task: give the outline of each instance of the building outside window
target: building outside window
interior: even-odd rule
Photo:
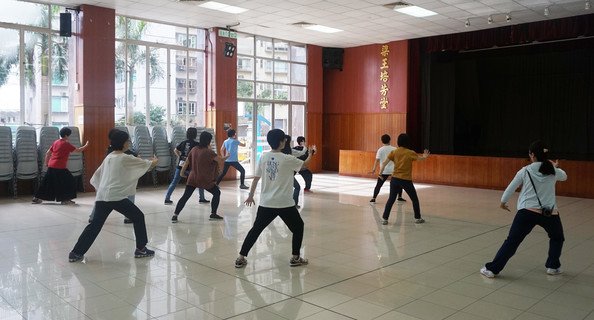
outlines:
[[[206,33],[204,29],[147,21],[116,15],[116,124],[124,125],[197,126],[205,126],[204,113],[199,110],[205,110],[205,66],[204,62]],[[186,108],[187,101],[191,101],[190,108]]]
[[[239,159],[244,165],[247,172],[251,173],[261,154],[269,148],[266,142],[266,134],[270,129],[279,128],[295,138],[305,133],[305,119],[307,86],[306,81],[307,76],[306,45],[275,39],[244,34],[238,34],[237,51],[237,87],[238,109],[237,130],[239,139],[246,142],[248,147],[240,148]]]
[[[3,0],[0,16],[0,117],[2,124],[15,128],[20,125],[30,125],[38,128],[42,126],[60,126],[73,123],[73,106],[71,97],[74,93],[70,79],[74,78],[75,64],[69,62],[75,60],[75,54],[70,38],[59,36],[59,14],[66,11],[64,7],[53,5],[12,0]]]

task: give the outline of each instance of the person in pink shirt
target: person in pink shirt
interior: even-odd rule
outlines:
[[[60,135],[61,139],[55,141],[45,154],[45,162],[48,169],[42,180],[40,185],[32,200],[32,204],[41,204],[42,200],[53,201],[58,201],[62,204],[75,204],[72,200],[77,197],[76,192],[76,188],[74,178],[67,168],[67,164],[70,153],[75,152],[83,152],[88,146],[88,141],[82,146],[78,148],[73,145],[69,142],[69,137],[72,133],[71,129],[64,127],[60,130]]]

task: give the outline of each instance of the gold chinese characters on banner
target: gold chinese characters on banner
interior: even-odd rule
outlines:
[[[389,68],[388,58],[389,52],[389,45],[382,45],[380,53],[382,57],[382,62],[380,68],[380,78],[381,82],[380,93],[381,98],[380,99],[380,105],[381,109],[387,109],[388,105],[388,90],[389,92],[388,84],[389,74],[388,70]]]

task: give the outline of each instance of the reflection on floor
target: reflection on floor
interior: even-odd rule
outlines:
[[[311,193],[301,196],[301,213],[306,225],[302,254],[311,260],[308,266],[292,268],[288,265],[291,235],[279,218],[266,229],[250,253],[246,269],[235,269],[234,260],[255,216],[256,208],[242,205],[247,190],[239,190],[237,182],[223,182],[220,213],[225,221],[209,221],[210,206],[198,203],[197,194],[182,212],[177,225],[169,223],[174,207],[163,205],[165,188],[144,188],[139,190],[136,202],[146,215],[151,248],[157,250],[154,258],[133,259],[134,239],[131,225],[124,225],[122,215],[113,212],[83,263],[68,263],[67,256],[85,225],[93,204],[93,193],[82,194],[74,207],[53,204],[31,205],[27,199],[0,199],[0,319],[386,319],[594,319],[594,200],[559,197],[566,237],[562,261],[565,273],[559,276],[547,276],[544,269],[548,240],[542,229],[533,230],[498,279],[486,279],[477,272],[492,257],[506,236],[513,215],[498,208],[501,191],[417,184],[425,224],[414,225],[410,201],[395,205],[388,225],[381,225],[380,217],[387,197],[387,184],[375,205],[368,204],[375,180],[316,173]],[[181,185],[174,193],[173,200],[178,200],[184,190]],[[515,199],[509,203],[515,208]]]

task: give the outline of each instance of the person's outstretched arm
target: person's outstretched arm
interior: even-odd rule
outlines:
[[[85,145],[84,145],[80,147],[75,149],[73,152],[82,152],[88,147],[89,143],[89,141],[86,141]]]

